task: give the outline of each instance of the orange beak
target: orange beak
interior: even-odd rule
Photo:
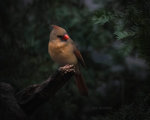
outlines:
[[[66,33],[63,37],[64,41],[65,40],[69,39],[69,37]]]

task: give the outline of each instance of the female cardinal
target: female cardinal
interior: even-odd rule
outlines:
[[[84,82],[84,80],[79,69],[79,63],[83,66],[85,66],[85,64],[82,56],[80,52],[77,48],[73,41],[69,36],[65,29],[62,28],[56,25],[52,25],[53,28],[50,34],[50,38],[48,46],[48,51],[51,57],[54,61],[60,65],[64,65],[71,64],[75,66],[75,77],[77,86],[79,90],[82,95],[88,95],[88,91],[86,86]]]

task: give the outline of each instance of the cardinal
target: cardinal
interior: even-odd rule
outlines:
[[[69,64],[70,65],[74,65],[75,67],[75,80],[80,93],[83,95],[87,96],[88,94],[88,90],[86,84],[85,84],[83,76],[82,76],[80,71],[79,64],[80,64],[84,67],[85,67],[85,63],[83,58],[80,52],[77,48],[75,44],[68,34],[66,30],[63,28],[56,25],[52,25],[52,31],[50,33],[50,39],[48,45],[48,51],[53,61],[54,61],[60,65],[65,65]]]

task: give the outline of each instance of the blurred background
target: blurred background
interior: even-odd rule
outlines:
[[[50,59],[48,52],[48,48],[49,34],[51,29],[50,24],[56,24],[66,29],[71,37],[77,44],[85,60],[88,69],[82,69],[83,74],[89,90],[89,96],[85,97],[81,96],[76,87],[74,79],[70,80],[57,94],[54,98],[47,103],[43,105],[35,112],[31,118],[31,120],[79,120],[134,120],[146,120],[150,119],[150,75],[149,71],[150,55],[150,0],[66,0],[16,0],[12,1],[8,0],[0,1],[0,78],[0,82],[5,82],[10,84],[14,87],[16,92],[30,85],[40,83],[47,79],[50,75],[56,71],[57,65]]]

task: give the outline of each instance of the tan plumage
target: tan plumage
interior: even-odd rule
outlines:
[[[50,42],[49,43],[49,52],[51,56],[52,59],[59,64],[63,65],[68,64],[77,64],[77,60],[75,55],[73,53],[73,45],[69,43],[65,42],[59,42],[61,41],[57,39],[55,40],[54,40]]]
[[[58,26],[54,25],[53,24],[53,28],[50,34],[50,40],[48,46],[48,51],[52,59],[60,65],[72,64],[76,66],[76,75],[75,73],[76,83],[81,93],[81,94],[86,95],[88,94],[86,84],[85,86],[84,80],[81,74],[79,68],[79,64],[77,63],[81,63],[81,65],[85,66],[84,60],[83,60],[82,56],[72,40],[68,35],[65,29],[62,28]]]

